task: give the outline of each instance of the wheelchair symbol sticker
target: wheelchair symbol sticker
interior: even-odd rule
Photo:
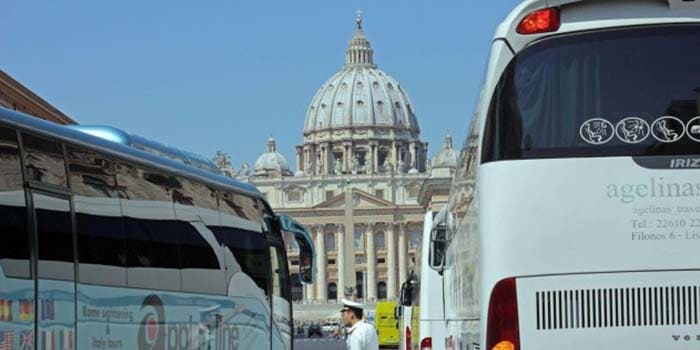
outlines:
[[[615,130],[617,137],[622,141],[626,143],[633,144],[639,143],[645,140],[649,136],[650,130],[649,124],[643,119],[635,117],[629,117],[623,119],[617,123]]]
[[[676,142],[684,136],[685,130],[685,125],[680,119],[670,116],[665,116],[657,119],[652,123],[651,129],[652,136],[657,140],[661,142],[668,143]]]
[[[606,120],[601,118],[591,118],[583,123],[580,128],[580,135],[583,140],[592,145],[601,145],[606,143],[612,139],[615,133],[613,124]]]

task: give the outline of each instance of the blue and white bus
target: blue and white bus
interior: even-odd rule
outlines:
[[[216,174],[206,160],[109,128],[79,129],[58,125],[0,108],[0,349],[157,349],[292,349],[291,283],[283,239],[290,234],[300,247],[300,275],[304,283],[312,283],[313,253],[310,237],[303,227],[289,218],[275,215],[259,191],[254,187]]]
[[[700,52],[700,0],[526,0],[519,4],[496,30],[484,83],[472,123],[474,127],[460,157],[460,165],[449,197],[449,219],[444,231],[436,228],[431,254],[443,278],[445,297],[445,345],[447,349],[527,350],[532,349],[698,349],[700,345],[700,256],[697,252],[700,245],[700,62],[695,54]]]

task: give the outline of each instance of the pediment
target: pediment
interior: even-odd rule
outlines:
[[[396,205],[390,202],[358,189],[352,189],[352,202],[353,208],[369,209],[374,208],[383,209],[396,207]],[[315,206],[316,209],[344,209],[346,206],[345,193],[341,193]]]

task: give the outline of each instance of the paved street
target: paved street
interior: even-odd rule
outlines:
[[[311,338],[303,338],[294,340],[294,350],[345,350],[345,342],[342,338],[337,340],[331,337],[320,338],[315,337]]]

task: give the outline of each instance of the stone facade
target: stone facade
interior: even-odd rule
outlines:
[[[353,296],[367,302],[397,298],[401,284],[412,270],[418,273],[423,225],[426,208],[417,202],[426,182],[434,177],[428,163],[428,144],[422,141],[415,109],[404,89],[396,80],[378,69],[373,60],[373,50],[363,32],[362,21],[358,16],[355,33],[346,51],[346,64],[320,87],[310,103],[303,129],[303,143],[296,147],[296,171],[292,177],[286,158],[276,152],[274,139],[268,140],[267,151],[256,161],[255,172],[247,179],[259,188],[275,211],[292,216],[308,228],[314,240],[318,266],[316,283],[303,286],[294,278],[293,299],[298,302],[334,302],[345,296]],[[298,274],[298,255],[292,243],[288,241],[289,263],[292,274]],[[448,168],[441,176],[449,178],[452,173]]]

